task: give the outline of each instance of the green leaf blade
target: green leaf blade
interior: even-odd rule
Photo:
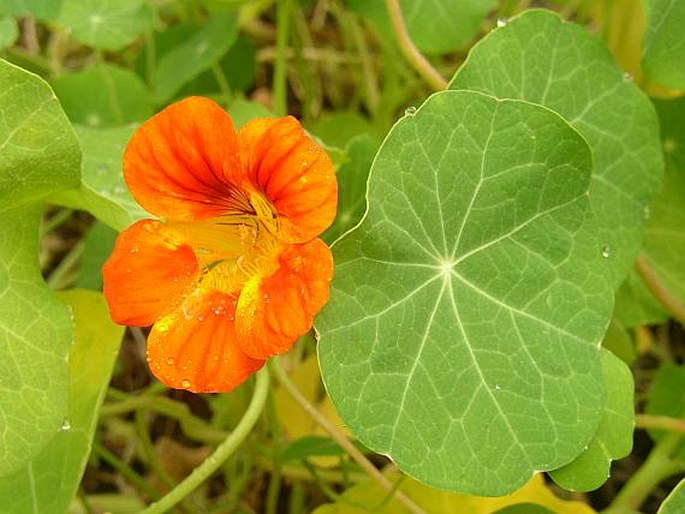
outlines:
[[[602,418],[596,434],[584,452],[569,464],[550,473],[555,482],[567,490],[580,491],[590,491],[598,488],[608,479],[611,462],[624,457],[631,452],[634,424],[634,384],[631,371],[620,359],[605,349],[602,353],[602,364],[607,395]]]
[[[3,357],[0,366],[0,475],[11,473],[40,451],[59,429],[67,409],[67,356],[71,339],[71,321],[68,310],[54,298],[42,279],[38,263],[38,231],[44,200],[48,195],[78,185],[80,153],[74,132],[49,87],[40,79],[4,61],[0,61],[0,175],[0,194],[3,221],[0,225],[0,325],[0,353]]]
[[[657,82],[666,86],[678,89],[685,89],[685,46],[685,32],[681,29],[685,24],[685,3],[678,0],[645,0],[647,27],[643,42],[644,51],[643,62],[643,67],[647,75]]]
[[[552,109],[578,130],[587,141],[593,151],[594,169],[590,194],[597,217],[604,246],[608,252],[614,287],[618,287],[632,266],[641,245],[647,206],[659,188],[663,163],[658,137],[658,125],[654,110],[646,97],[618,68],[606,49],[581,27],[565,21],[551,11],[529,10],[492,32],[471,49],[469,56],[450,83],[450,88],[476,90],[502,98],[515,98],[529,101]]]
[[[597,348],[611,311],[611,292],[602,275],[605,265],[598,250],[600,244],[588,226],[593,222],[586,193],[591,171],[591,155],[583,139],[560,118],[547,110],[521,101],[502,101],[474,92],[442,92],[431,97],[417,113],[398,122],[376,156],[369,181],[369,211],[359,227],[333,246],[336,268],[331,300],[318,319],[320,364],[327,388],[342,417],[362,443],[392,458],[405,472],[435,486],[476,494],[501,495],[521,486],[535,471],[564,465],[579,453],[597,428],[603,399],[603,386]]]
[[[92,438],[97,422],[97,414],[110,378],[124,329],[110,321],[107,306],[101,294],[87,291],[70,291],[59,294],[60,299],[72,307],[75,318],[75,341],[70,350],[69,359],[70,381],[69,387],[70,405],[60,430],[56,429],[50,443],[21,470],[0,479],[0,512],[66,512],[79,484],[91,447]]]

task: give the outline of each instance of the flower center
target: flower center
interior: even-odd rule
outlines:
[[[279,238],[279,221],[276,213],[264,195],[256,191],[238,191],[231,197],[228,210],[223,215],[198,222],[174,223],[174,227],[183,232],[194,251],[203,272],[200,282],[200,287],[230,293],[240,290],[249,279],[255,276],[269,276],[275,272],[278,267],[277,257],[281,249]]]

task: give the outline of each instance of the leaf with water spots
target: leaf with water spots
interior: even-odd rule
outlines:
[[[58,293],[59,298],[72,308],[75,324],[74,342],[69,351],[69,405],[68,412],[57,427],[53,427],[51,441],[44,449],[21,469],[0,479],[0,512],[25,513],[55,513],[66,512],[78,486],[90,452],[92,439],[98,419],[98,409],[104,397],[115,362],[124,328],[116,325],[110,320],[106,303],[101,293],[73,290],[68,292]]]
[[[80,153],[74,131],[51,90],[43,80],[0,59],[0,209],[2,216],[0,227],[0,369],[0,475],[11,473],[39,452],[54,435],[66,413],[68,387],[67,356],[71,339],[71,322],[67,308],[55,299],[43,280],[38,264],[38,232],[44,204],[49,195],[64,189],[77,187],[79,180]]]
[[[647,206],[659,188],[663,165],[656,115],[650,102],[629,77],[620,70],[606,48],[583,27],[565,21],[554,12],[530,9],[492,32],[472,48],[467,59],[450,83],[450,88],[476,90],[502,98],[516,98],[542,105],[558,113],[584,137],[592,150],[594,166],[590,196],[612,272],[614,287],[618,287],[632,267],[642,242]]]
[[[389,457],[405,472],[431,485],[473,494],[499,495],[513,491],[527,481],[535,471],[559,468],[577,456],[594,435],[602,414],[604,383],[598,347],[608,323],[613,303],[587,192],[592,168],[591,153],[584,139],[560,117],[545,108],[517,100],[500,100],[476,92],[448,91],[433,95],[419,110],[396,123],[376,156],[369,179],[368,211],[360,226],[334,246],[336,268],[330,300],[316,322],[321,335],[318,349],[324,382],[342,418],[362,443]]]

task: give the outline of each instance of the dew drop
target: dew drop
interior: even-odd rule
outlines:
[[[501,391],[501,386],[499,384],[495,384],[495,390],[499,391],[500,389]]]
[[[607,245],[603,245],[601,249],[601,253],[602,257],[607,258],[610,256],[610,247]]]
[[[632,74],[628,72],[624,72],[623,74],[623,78],[624,82],[633,82],[634,79]]]
[[[71,428],[71,423],[69,419],[70,418],[65,417],[62,421],[61,425],[60,426],[60,431],[62,432],[66,432],[70,430]]]
[[[412,106],[405,108],[404,114],[407,116],[413,116],[415,115],[417,111],[416,107]]]
[[[201,322],[205,320],[205,316],[202,314],[201,314],[197,316],[197,321]]]
[[[167,359],[167,363],[169,366],[173,366],[174,364],[174,360],[173,358],[169,358]]]
[[[191,383],[190,380],[186,379],[184,379],[181,381],[181,385],[184,389],[188,389],[191,387]]]
[[[499,28],[505,27],[507,25],[508,21],[506,18],[498,18],[496,22],[496,27]]]
[[[220,315],[224,313],[225,311],[224,307],[222,306],[214,306],[213,309],[214,314],[216,315]]]

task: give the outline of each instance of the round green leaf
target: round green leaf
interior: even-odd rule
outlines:
[[[553,469],[572,461],[592,438],[601,417],[604,389],[598,349],[611,312],[611,290],[603,276],[606,268],[598,239],[591,229],[593,221],[587,193],[592,165],[589,148],[576,131],[551,111],[519,100],[500,100],[476,92],[448,91],[433,95],[415,114],[406,116],[394,126],[376,156],[369,179],[368,212],[359,227],[333,247],[336,267],[330,300],[316,324],[322,336],[318,348],[324,382],[341,416],[364,445],[391,457],[402,470],[429,484],[472,494],[500,495],[517,489],[537,471]]]
[[[643,252],[649,265],[653,269],[672,295],[685,304],[685,201],[685,129],[685,97],[674,100],[655,101],[661,124],[661,130],[666,166],[662,188],[650,206],[650,214],[645,233]]]
[[[663,165],[658,135],[658,125],[654,110],[647,98],[617,66],[606,48],[584,28],[565,21],[551,11],[531,10],[509,21],[506,26],[496,29],[472,48],[468,58],[452,80],[449,88],[477,90],[502,98],[517,98],[545,106],[557,112],[582,134],[592,149],[594,165],[590,195],[612,270],[614,287],[618,287],[633,264],[641,245],[647,206],[659,187]]]
[[[664,501],[656,514],[680,514],[685,511],[685,480],[681,480],[677,486],[675,487]]]
[[[602,350],[602,363],[605,387],[607,392],[602,419],[595,435],[583,453],[567,465],[549,473],[556,483],[568,490],[579,491],[590,491],[599,488],[609,477],[609,471],[612,460],[616,460],[626,456],[631,452],[634,426],[634,384],[631,371],[624,362],[607,350]]]
[[[59,23],[70,29],[72,37],[81,43],[92,47],[104,50],[119,50],[133,42],[146,30],[152,25],[152,11],[146,6],[142,0],[63,0],[62,8],[58,19]]]
[[[45,197],[57,191],[78,186],[79,177],[79,148],[73,129],[51,90],[43,80],[4,61],[0,61],[0,193],[2,220],[0,224],[0,366],[0,475],[11,473],[37,454],[58,431],[66,414],[68,389],[67,356],[71,339],[71,319],[65,306],[56,300],[43,281],[38,264],[38,230]]]
[[[143,120],[153,115],[151,99],[145,86],[137,75],[125,69],[110,64],[99,64],[89,69],[60,76],[52,81],[51,85],[65,111],[73,123],[94,127],[117,125]]]
[[[18,39],[19,33],[18,27],[15,19],[9,16],[4,17],[0,16],[0,49],[11,47],[15,42]]]
[[[401,0],[400,4],[406,26],[412,41],[420,51],[430,54],[442,54],[452,52],[459,49],[471,40],[479,31],[487,14],[498,6],[497,0]],[[391,21],[383,0],[347,0],[348,6],[382,30],[390,40],[394,38]]]
[[[643,42],[644,49],[643,66],[646,74],[652,79],[661,84],[678,89],[685,89],[685,32],[683,28],[685,24],[685,3],[681,0],[645,0],[647,27]]]

